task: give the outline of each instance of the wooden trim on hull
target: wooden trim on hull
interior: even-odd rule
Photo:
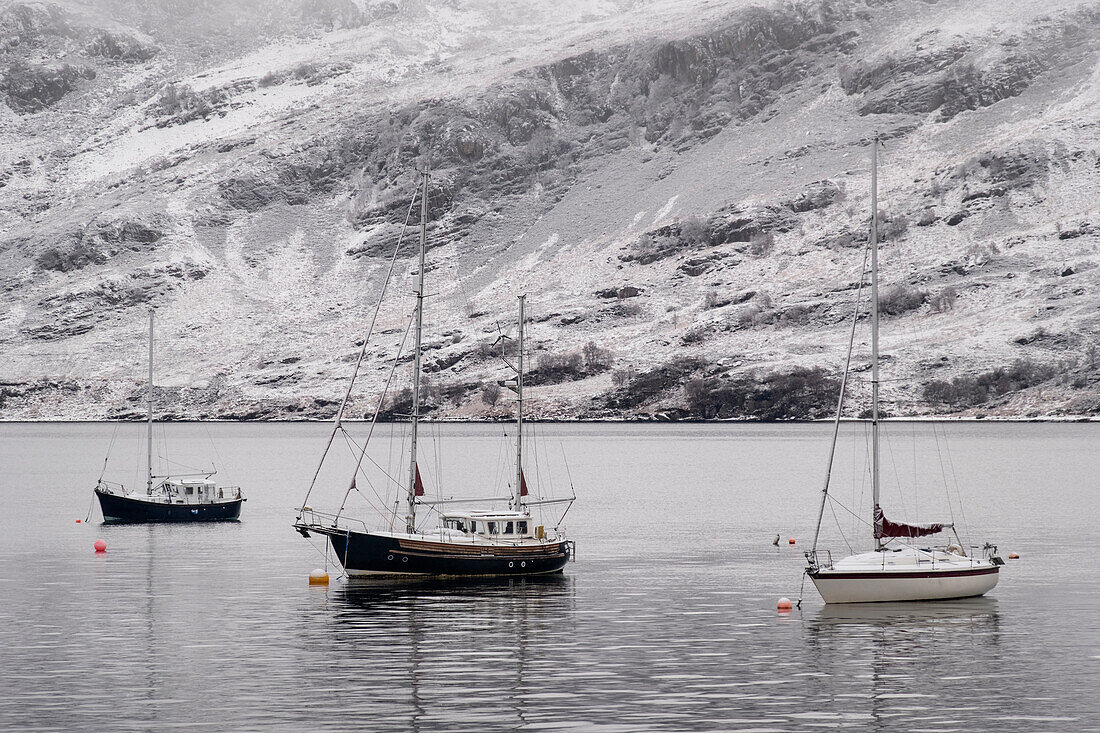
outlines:
[[[501,576],[561,573],[570,557],[570,543],[560,542],[523,546],[477,545],[416,540],[315,526],[306,529],[328,536],[336,556],[349,576],[382,575],[402,575]]]
[[[219,502],[197,504],[154,502],[103,492],[96,488],[95,493],[98,498],[105,523],[175,523],[229,521],[238,521],[243,498]]]
[[[833,572],[825,570],[811,571],[808,574],[826,604],[839,603],[888,602],[955,599],[981,596],[994,588],[999,580],[999,567],[982,567],[962,570],[874,572]]]

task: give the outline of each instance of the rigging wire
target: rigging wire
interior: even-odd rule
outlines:
[[[334,419],[333,428],[299,510],[299,521],[318,478],[320,471],[337,432],[340,428],[345,410],[372,336],[386,291],[391,280],[401,247],[417,197],[415,192],[410,202],[406,218],[390,261],[386,276],[383,282],[373,314],[344,397]],[[425,184],[418,184],[417,190],[424,189],[421,194],[426,196],[427,192]],[[375,421],[378,416],[375,410]]]
[[[208,423],[204,422],[202,423],[212,450],[214,452],[217,463],[213,466],[215,474],[217,471],[217,464],[225,465],[221,458],[209,427]]]
[[[375,497],[382,506],[386,506],[385,500],[380,494],[368,475],[364,472],[359,472],[370,487],[374,493]],[[357,492],[364,497],[367,504],[381,515],[384,521],[389,521],[384,512],[374,505],[358,486],[358,482],[356,480],[354,487]],[[345,429],[341,429],[342,436],[349,447],[359,448],[350,435]],[[367,456],[368,460],[377,465],[371,457]],[[391,530],[394,525],[390,524]],[[356,454],[353,450],[352,455]]]
[[[951,499],[950,490],[947,479],[943,456],[940,447],[939,437],[934,421],[932,424],[932,431],[942,478],[946,496],[948,508],[952,524],[955,523],[953,507],[953,503]]]
[[[954,470],[953,460],[950,449],[950,444],[944,435],[944,449],[947,456],[948,464],[955,489],[965,535],[969,536],[969,529],[967,520],[965,514],[965,506],[962,499],[961,490],[958,484],[957,472]],[[965,541],[969,545],[969,538]]]
[[[839,392],[832,440],[830,448],[823,490],[822,502],[816,527],[811,552],[815,554],[819,537],[821,522],[830,483],[833,463],[839,432],[841,418],[854,345],[856,326],[858,319],[860,303],[866,276],[867,261],[870,251],[869,243],[864,250],[864,258],[861,269],[861,277],[854,304],[849,339],[849,343],[841,385]]]
[[[365,455],[367,447],[375,429],[382,406],[384,400],[397,368],[398,363],[413,324],[414,319],[410,318],[399,347],[397,356],[394,360],[384,386],[380,393],[377,405],[373,415],[367,435],[363,443],[362,449],[354,471],[350,485],[338,512],[334,516],[338,520],[344,509],[351,490],[355,488],[355,477],[358,473]]]
[[[120,423],[116,421],[106,456],[105,457],[103,467],[99,476],[97,483],[102,482],[103,477],[105,474],[110,456],[113,449],[119,429]]]
[[[906,506],[904,493],[901,489],[900,472],[899,472],[892,447],[891,434],[892,431],[885,429],[884,424],[881,428],[881,432],[887,444],[886,451],[890,460],[890,464],[894,477],[895,484],[898,489],[897,493],[903,518],[907,521],[915,521],[915,514],[913,520],[908,519],[909,515],[907,506]]]

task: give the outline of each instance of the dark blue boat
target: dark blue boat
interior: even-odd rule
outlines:
[[[244,499],[237,488],[216,487],[211,482],[167,481],[152,494],[126,494],[113,491],[111,487],[101,482],[95,489],[105,522],[117,523],[196,522],[238,521]]]
[[[106,522],[135,523],[237,521],[244,498],[239,487],[219,487],[209,479],[213,471],[185,475],[203,477],[192,480],[153,475],[153,329],[154,313],[150,309],[149,323],[148,403],[146,449],[146,489],[144,493],[128,492],[122,485],[104,481],[102,473],[94,490]]]
[[[307,503],[330,448],[341,430],[344,412],[368,347],[373,326],[362,343],[356,368],[317,469],[293,526],[306,539],[315,534],[326,537],[331,549],[349,577],[382,575],[399,576],[515,576],[559,574],[574,556],[574,546],[560,530],[563,512],[556,527],[536,526],[529,507],[538,505],[573,504],[575,493],[567,498],[530,497],[523,469],[524,294],[518,297],[519,313],[513,362],[507,360],[502,336],[501,358],[514,373],[514,378],[500,384],[516,393],[515,479],[510,494],[478,499],[427,498],[418,463],[418,426],[421,409],[421,370],[426,260],[428,174],[425,170],[418,192],[421,206],[420,245],[416,309],[408,329],[415,329],[411,386],[410,441],[407,483],[383,471],[384,481],[406,495],[404,522],[396,516],[397,502],[392,515],[383,514],[389,527],[381,531],[369,531],[362,520],[344,515],[346,503],[360,480],[372,481],[363,471],[364,462],[375,463],[367,455],[367,445],[379,414],[376,410],[367,439],[358,449],[356,467],[339,510],[334,515],[317,512]],[[506,498],[507,509],[441,513],[443,505],[472,501],[501,505]],[[420,506],[430,507],[429,516],[440,523],[434,528],[422,520],[418,526],[417,513]],[[402,356],[399,349],[386,388]]]
[[[308,538],[312,532],[328,537],[334,553],[349,577],[381,575],[485,576],[538,575],[561,573],[574,554],[573,542],[549,535],[544,528],[532,526],[528,513],[506,511],[499,513],[479,512],[443,515],[443,528],[433,533],[372,532],[325,524],[314,515],[308,520],[296,522],[295,529]]]

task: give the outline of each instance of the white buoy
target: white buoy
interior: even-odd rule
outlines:
[[[326,585],[329,583],[329,578],[328,573],[324,570],[319,568],[312,571],[309,576],[309,585]]]

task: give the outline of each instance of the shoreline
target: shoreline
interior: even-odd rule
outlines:
[[[640,419],[542,419],[525,417],[525,423],[575,425],[745,425],[798,425],[831,424],[834,419],[768,421],[747,419],[704,420]],[[1088,423],[1100,422],[1100,416],[1074,415],[1069,416],[1021,417],[978,416],[920,416],[900,418],[881,418],[881,423]],[[157,424],[201,424],[214,423],[223,424],[321,424],[332,423],[333,419],[272,419],[250,420],[212,418],[208,419],[154,419]],[[145,419],[0,419],[0,425],[71,424],[143,424]],[[493,425],[514,423],[512,419],[465,419],[420,420],[421,425]],[[372,421],[361,419],[344,419],[342,423],[361,425],[369,425]],[[866,418],[841,418],[841,423],[870,423]],[[405,424],[405,421],[379,421],[380,425]]]

